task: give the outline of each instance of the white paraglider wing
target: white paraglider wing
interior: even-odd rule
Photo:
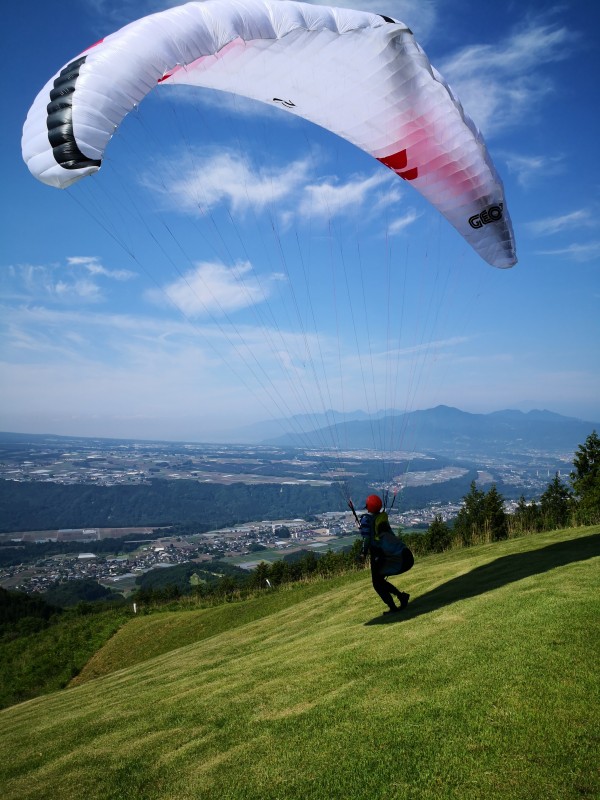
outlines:
[[[124,116],[152,90],[164,84],[188,84],[236,93],[279,107],[330,130],[378,159],[428,199],[488,263],[501,268],[516,264],[514,237],[502,185],[481,135],[439,73],[433,67],[405,24],[372,13],[280,0],[209,0],[188,4],[142,18],[105,38],[70,62],[53,77],[36,98],[25,123],[22,142],[23,156],[35,178],[62,189],[99,169],[106,146]]]

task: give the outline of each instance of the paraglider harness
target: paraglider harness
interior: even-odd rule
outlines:
[[[374,514],[365,514],[359,519],[352,501],[349,501],[349,505],[360,528],[360,532],[363,538],[363,555],[370,551],[372,559],[380,562],[377,572],[382,576],[399,575],[411,569],[414,563],[414,557],[410,549],[393,531],[389,522],[388,513],[384,510]]]

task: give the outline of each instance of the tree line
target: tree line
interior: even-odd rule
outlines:
[[[338,552],[328,551],[322,554],[306,550],[284,556],[284,558],[271,563],[261,562],[252,570],[237,568],[220,561],[208,562],[201,567],[197,564],[191,563],[167,570],[154,570],[139,578],[139,587],[134,596],[135,601],[145,606],[174,601],[186,596],[190,596],[202,602],[218,603],[249,598],[262,590],[272,590],[282,585],[320,577],[325,578],[363,567],[360,558],[361,542],[357,539],[353,545]]]
[[[537,502],[529,502],[521,495],[514,513],[508,514],[504,508],[504,498],[493,484],[487,492],[478,488],[474,480],[470,486],[470,491],[463,499],[463,505],[452,525],[448,524],[437,514],[425,535],[407,535],[403,537],[416,554],[437,553],[454,547],[501,540],[514,536],[523,535],[572,526],[600,524],[600,439],[594,430],[583,444],[579,446],[575,454],[568,482],[563,481],[557,472]]]

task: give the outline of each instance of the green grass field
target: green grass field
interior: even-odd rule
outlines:
[[[63,688],[89,661],[97,650],[102,647],[127,619],[131,615],[124,609],[115,609],[92,615],[76,616],[72,614],[64,615],[53,625],[27,636],[0,642],[0,708],[43,694]]]
[[[1,711],[1,797],[103,800],[281,799],[489,800],[564,800],[600,797],[599,764],[600,699],[598,690],[600,526],[538,535],[424,558],[396,583],[412,594],[405,614],[386,619],[365,571],[219,607],[139,616],[131,620],[98,652],[71,688]]]

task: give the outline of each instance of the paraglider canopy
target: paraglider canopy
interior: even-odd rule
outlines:
[[[321,125],[370,154],[427,198],[490,265],[508,268],[516,263],[515,243],[503,187],[480,134],[441,75],[434,68],[406,25],[391,18],[366,12],[280,0],[209,0],[194,2],[142,18],[108,36],[67,63],[42,89],[27,116],[22,139],[23,156],[35,178],[61,189],[99,170],[108,142],[125,116],[153,89],[169,84],[184,84],[223,90],[258,100]]]

